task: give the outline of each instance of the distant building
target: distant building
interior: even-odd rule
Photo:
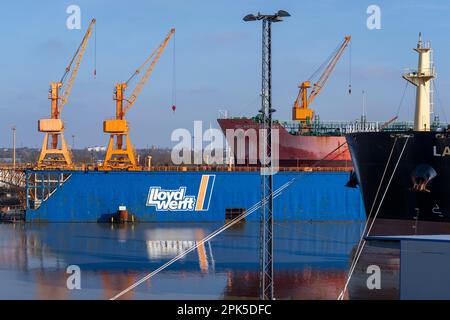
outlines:
[[[104,146],[96,146],[92,147],[88,147],[87,150],[90,152],[102,152],[106,151],[106,147]]]
[[[11,157],[3,157],[5,158],[0,158],[0,163],[13,163],[13,158]],[[19,163],[22,161],[21,158],[17,158],[16,156],[16,162]]]

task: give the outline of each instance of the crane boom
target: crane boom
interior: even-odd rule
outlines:
[[[327,66],[324,72],[316,83],[315,83],[308,100],[308,104],[311,104],[314,99],[318,95],[328,79],[342,55],[344,51],[348,45],[351,39],[351,36],[346,36],[343,42],[338,50],[336,54]]]
[[[93,27],[96,23],[96,19],[92,19],[89,27],[80,45],[77,49],[69,65],[66,69],[65,75],[63,77],[62,81],[71,69],[73,63],[74,65],[73,69],[68,79],[64,86],[63,92],[60,96],[59,111],[60,113],[66,104],[68,102],[68,98],[71,92],[76,77],[82,60],[86,50],[87,46]]]
[[[150,65],[146,70],[144,75],[139,82],[128,99],[123,111],[123,115],[125,115],[129,109],[133,106],[135,102],[143,88],[150,76],[155,66],[162,54],[170,39],[175,32],[175,28],[172,28],[167,36],[162,43],[152,54],[141,66],[132,76],[129,81],[135,76],[140,73],[147,63],[154,57],[154,58]]]
[[[306,81],[302,82],[299,86],[300,89],[297,97],[294,103],[293,112],[293,120],[307,121],[308,119],[312,119],[315,110],[309,108],[309,106],[314,100],[319,93],[320,93],[331,74],[349,43],[351,39],[351,36],[346,36],[334,55],[332,57],[318,80],[313,86],[311,92],[308,97],[307,90],[312,87],[310,81]]]

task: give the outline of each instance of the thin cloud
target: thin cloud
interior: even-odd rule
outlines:
[[[53,52],[51,53],[58,52],[63,52],[65,48],[64,43],[60,40],[56,38],[50,38],[46,40],[37,44],[37,49],[40,50],[44,50],[47,52]]]
[[[404,70],[400,68],[390,67],[385,65],[377,64],[375,65],[370,65],[364,66],[354,67],[352,72],[354,76],[361,77],[367,77],[369,76],[373,78],[396,77],[401,76]]]
[[[243,39],[244,37],[243,33],[239,32],[227,31],[223,32],[210,33],[205,35],[205,40],[213,44],[218,45],[216,44],[223,45],[232,44],[234,45]]]
[[[439,4],[433,3],[429,4],[431,3],[415,2],[417,3],[408,3],[402,4],[398,6],[398,9],[402,9],[421,10],[434,10],[432,11],[441,10],[448,10],[450,9],[450,5],[441,3]]]

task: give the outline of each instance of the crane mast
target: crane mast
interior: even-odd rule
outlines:
[[[88,29],[75,53],[66,69],[64,74],[59,82],[54,82],[50,83],[49,98],[51,101],[51,119],[40,119],[38,122],[38,131],[45,133],[44,139],[38,162],[38,168],[43,169],[48,167],[57,168],[71,168],[73,164],[71,156],[64,137],[64,124],[60,117],[63,107],[67,104],[73,85],[86,50],[89,39],[97,19],[93,19],[90,24]],[[49,147],[49,140],[51,140],[51,144]],[[63,90],[60,95],[61,87]],[[59,147],[59,141],[61,142]]]
[[[104,162],[100,169],[105,170],[142,170],[137,161],[135,153],[130,140],[128,123],[125,119],[126,114],[134,104],[150,76],[155,66],[165,49],[170,39],[175,32],[175,29],[171,29],[169,33],[160,45],[151,55],[133,74],[126,83],[119,83],[115,85],[114,99],[116,102],[116,115],[115,119],[109,120],[105,120],[103,124],[103,131],[110,134],[110,137]],[[144,74],[134,89],[129,99],[125,99],[125,92],[131,80],[132,80],[141,73],[151,60],[150,65],[146,68]],[[126,101],[125,107],[124,100]]]
[[[302,82],[299,86],[299,92],[294,104],[292,115],[292,120],[298,120],[302,122],[307,122],[313,119],[314,113],[313,109],[309,108],[310,104],[314,101],[315,97],[319,94],[324,86],[349,43],[351,39],[351,36],[346,36],[344,40],[330,60],[325,69],[316,83],[314,85],[308,97],[308,89],[311,88],[311,84],[310,80]]]

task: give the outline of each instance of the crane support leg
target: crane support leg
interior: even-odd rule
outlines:
[[[135,170],[139,169],[134,152],[128,133],[124,133],[122,134],[111,134],[110,137],[104,163],[102,169],[107,170],[118,169]],[[124,147],[122,146],[122,142],[124,139],[124,137],[126,142]],[[120,146],[118,144],[120,141]]]
[[[60,133],[46,133],[44,139],[38,163],[38,168],[52,167],[56,167],[69,168],[73,165],[69,150],[68,150],[64,135],[61,131]],[[54,136],[59,136],[59,140],[61,141],[61,145],[60,149],[56,144],[56,148],[53,144]],[[52,135],[52,146],[49,150],[48,144],[50,135]]]

